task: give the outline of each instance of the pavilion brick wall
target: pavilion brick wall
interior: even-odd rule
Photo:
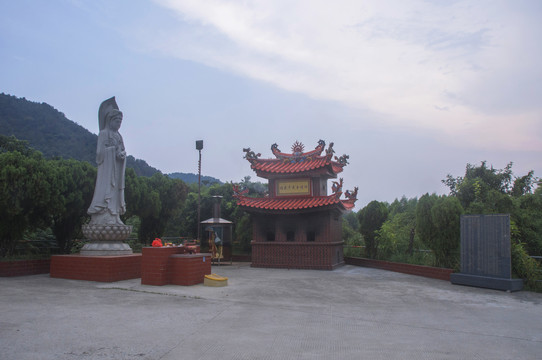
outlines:
[[[342,230],[340,215],[331,210],[304,214],[291,215],[285,214],[270,216],[263,215],[255,216],[253,232],[254,239],[251,243],[252,247],[251,259],[253,267],[305,269],[321,269],[330,270],[344,264],[343,249],[341,238]],[[267,241],[265,233],[270,230],[275,232],[275,241]],[[286,241],[289,229],[295,231],[295,241]],[[307,241],[307,231],[313,231],[315,235],[315,241]]]
[[[50,272],[50,267],[51,259],[40,259],[38,260],[22,260],[4,261],[0,261],[0,277],[5,277],[20,276],[41,274],[45,274]]]
[[[56,255],[51,257],[50,277],[57,278],[105,282],[112,282],[137,278],[141,277],[141,262],[142,258],[141,254],[131,254],[133,255],[113,256],[92,256],[70,255]]]
[[[342,242],[328,243],[323,243],[313,242],[309,243],[295,242],[252,242],[252,267],[275,268],[310,269],[332,270],[336,267],[344,264]]]
[[[452,269],[431,267],[427,266],[391,262],[380,260],[361,258],[345,257],[345,263],[348,264],[358,266],[374,268],[391,271],[414,275],[437,279],[450,281],[450,276],[454,270]]]

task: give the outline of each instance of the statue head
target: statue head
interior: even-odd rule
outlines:
[[[105,119],[106,127],[112,130],[117,131],[119,130],[122,122],[123,117],[123,113],[120,110],[116,109],[112,109],[105,115]]]
[[[100,131],[109,128],[109,120],[114,116],[120,114],[122,120],[122,114],[119,110],[119,108],[116,102],[115,97],[112,97],[102,102],[100,106],[98,113],[99,123],[99,127]]]

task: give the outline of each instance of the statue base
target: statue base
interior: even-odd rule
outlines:
[[[87,239],[91,240],[91,242],[84,245],[80,252],[81,255],[86,256],[108,256],[129,255],[133,254],[132,250],[129,245],[123,242],[129,236],[132,231],[132,226],[117,224],[110,225],[94,224],[82,225],[82,231]]]

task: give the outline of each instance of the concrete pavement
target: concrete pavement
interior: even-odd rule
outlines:
[[[361,359],[542,359],[542,294],[523,292],[512,293],[453,285],[445,281],[347,265],[332,271],[265,269],[250,268],[246,263],[213,267],[213,272],[229,277],[229,287],[216,288],[202,286],[143,286],[138,279],[109,283],[101,283],[51,278],[47,275],[40,275],[0,279],[0,358],[5,360],[48,359]]]

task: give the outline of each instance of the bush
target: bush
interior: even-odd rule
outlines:
[[[513,241],[511,250],[512,260],[512,271],[517,277],[523,279],[525,284],[529,290],[542,291],[542,284],[538,281],[542,280],[541,269],[536,261],[528,255],[522,243],[514,243]]]
[[[363,256],[364,252],[364,241],[363,237],[360,232],[353,230],[348,221],[343,220],[342,225],[343,238],[344,246],[343,251],[345,257],[359,257]]]

